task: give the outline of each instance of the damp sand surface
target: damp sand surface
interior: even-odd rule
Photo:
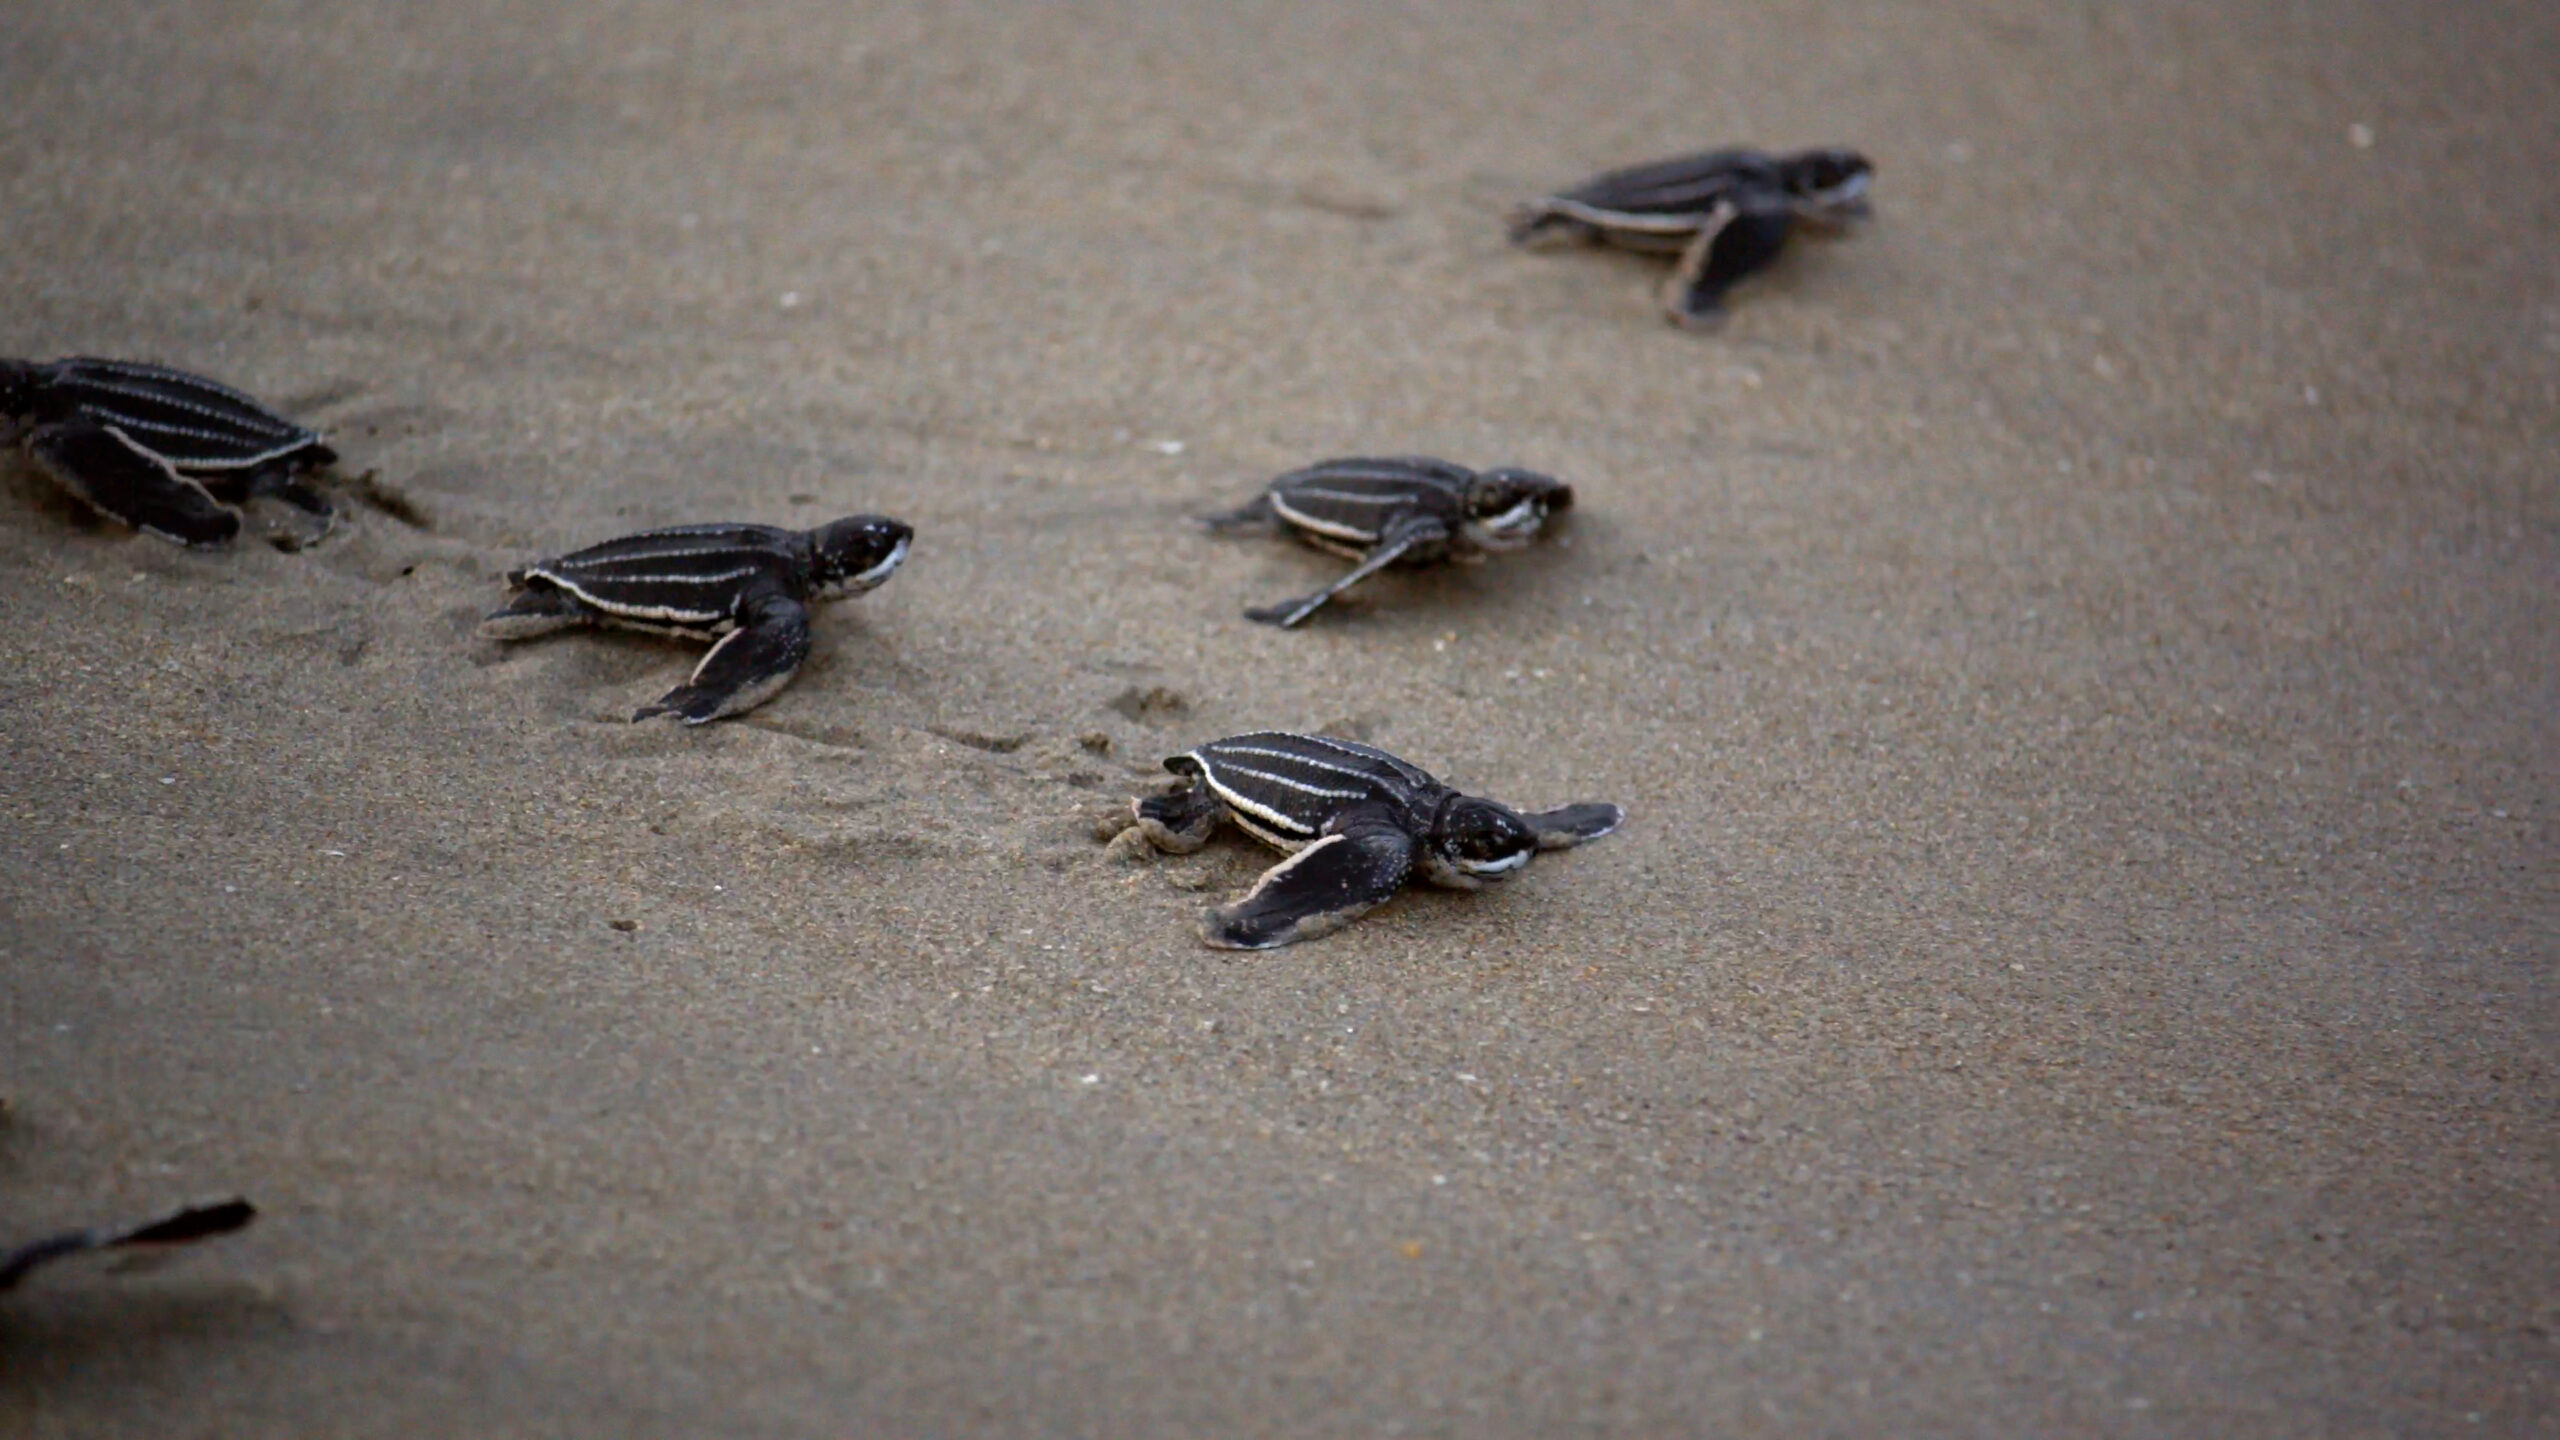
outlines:
[[[379,491],[322,547],[193,555],[86,518],[23,465],[0,470],[0,1235],[30,1235],[245,1192],[259,1224],[147,1274],[63,1265],[0,1308],[0,1431],[35,1436],[218,1435],[2543,1434],[2560,1421],[2555,715],[2560,715],[2559,10],[2535,5],[1583,5],[478,4],[321,10],[25,0],[0,51],[0,354],[131,354],[213,372],[320,424]],[[1254,957],[1200,949],[1191,918],[1268,861],[1240,840],[1144,867],[1106,859],[1090,823],[1202,738],[1267,726],[1357,734],[1510,802],[1623,801],[1625,830],[1480,896],[1416,892],[1326,941]],[[861,510],[914,522],[915,558],[883,591],[829,609],[799,683],[742,722],[630,725],[697,653],[649,636],[475,639],[510,565],[645,525],[728,518],[807,524]],[[1605,165],[1733,142],[1858,144],[1879,164],[1874,225],[1791,253],[1708,335],[1662,323],[1655,259],[1510,251],[1504,207]],[[1411,451],[1553,471],[1581,502],[1551,542],[1475,569],[1391,577],[1294,634],[1240,616],[1339,572],[1329,557],[1188,524],[1312,458]]]

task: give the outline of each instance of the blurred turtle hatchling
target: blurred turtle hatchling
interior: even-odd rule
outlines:
[[[1445,562],[1480,563],[1488,553],[1524,548],[1542,531],[1550,515],[1572,505],[1572,488],[1554,478],[1524,469],[1501,467],[1478,472],[1443,460],[1411,456],[1331,459],[1279,477],[1248,505],[1204,520],[1212,529],[1227,530],[1278,523],[1304,543],[1358,561],[1354,569],[1323,589],[1306,596],[1244,611],[1251,620],[1292,628],[1347,588],[1390,566],[1417,567]]]
[[[274,496],[317,518],[325,534],[334,508],[303,476],[335,463],[336,455],[318,433],[284,418],[239,391],[189,372],[142,362],[74,357],[45,362],[0,360],[0,416],[39,467],[67,490],[99,511],[142,531],[188,546],[213,546],[234,539],[242,525],[238,507],[259,496]],[[296,547],[312,538],[279,532],[278,543]]]
[[[1509,229],[1512,243],[1530,248],[1599,243],[1639,252],[1677,255],[1677,264],[1660,291],[1665,314],[1683,327],[1707,327],[1722,319],[1724,297],[1734,284],[1771,264],[1797,227],[1835,234],[1868,213],[1873,166],[1864,156],[1846,149],[1824,148],[1777,156],[1745,149],[1718,150],[1609,171],[1565,191],[1532,201],[1516,210]]]
[[[874,589],[889,578],[907,557],[914,532],[906,523],[884,517],[861,514],[805,531],[742,523],[699,524],[651,530],[528,565],[506,576],[519,593],[478,625],[482,636],[503,641],[525,640],[571,626],[611,626],[716,641],[685,683],[633,714],[634,721],[671,713],[691,726],[747,712],[790,683],[811,650],[810,605]]]

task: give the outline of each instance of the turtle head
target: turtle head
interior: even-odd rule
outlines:
[[[1536,832],[1520,815],[1497,802],[1460,794],[1443,806],[1429,841],[1439,859],[1467,879],[1478,883],[1503,879],[1525,866],[1541,847]]]
[[[894,519],[866,515],[841,519],[819,528],[813,535],[812,578],[816,598],[832,598],[871,590],[889,578],[907,557],[913,535],[912,527]]]
[[[1781,180],[1800,218],[1837,225],[1868,213],[1867,194],[1873,177],[1873,165],[1865,156],[1843,147],[1808,150],[1785,158],[1780,165]]]
[[[1478,473],[1467,487],[1465,530],[1480,547],[1495,550],[1514,549],[1527,544],[1540,531],[1550,513],[1570,507],[1573,498],[1570,486],[1549,476],[1525,469],[1499,467]]]

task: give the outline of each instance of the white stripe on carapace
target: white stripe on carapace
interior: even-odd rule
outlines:
[[[1374,543],[1380,533],[1376,528],[1364,529],[1335,521],[1321,519],[1292,508],[1284,497],[1275,494],[1272,499],[1273,507],[1283,520],[1300,528],[1340,539],[1357,542],[1363,545]]]
[[[603,600],[573,580],[536,568],[527,572],[527,578],[545,580],[605,614],[608,618],[621,623],[650,620],[697,627],[720,626],[724,628],[734,623],[728,609],[683,608],[674,606],[646,606]]]
[[[1315,832],[1288,834],[1275,833],[1231,807],[1230,816],[1239,827],[1254,838],[1285,853],[1293,853],[1309,844]]]
[[[600,567],[606,564],[679,559],[694,556],[733,554],[742,549],[755,549],[759,547],[730,544],[666,549],[635,549],[579,562],[583,565]],[[562,559],[575,561],[582,552],[577,552]]]
[[[118,430],[132,443],[160,458],[170,459],[166,452],[141,437],[153,433],[221,444],[239,445],[244,436],[197,429],[118,413],[102,406],[86,407],[100,422]],[[315,436],[299,432],[251,454],[207,457],[186,456],[172,463],[183,463],[188,469],[217,471],[255,467],[315,444]]]
[[[1234,812],[1238,823],[1270,843],[1283,843],[1279,838],[1261,831],[1255,820],[1276,827],[1287,836],[1300,843],[1317,833],[1317,827],[1308,825],[1241,794],[1217,779],[1214,767],[1203,764],[1203,775],[1212,789]]]
[[[1327,772],[1363,780],[1374,779],[1370,771],[1361,767],[1349,766],[1298,750],[1246,745],[1230,741],[1220,743],[1214,748],[1219,755],[1246,755],[1292,762]],[[1324,743],[1317,737],[1299,737],[1310,743]]]
[[[1368,798],[1372,792],[1365,790],[1344,790],[1328,788],[1268,771],[1231,763],[1225,768],[1237,774],[1255,777],[1304,794],[1324,798],[1346,800],[1359,800]],[[1317,766],[1329,773],[1344,773],[1327,766]]]
[[[616,574],[609,577],[613,583],[633,585],[715,586],[723,585],[758,574],[760,568],[752,565],[707,575],[668,574],[662,575],[630,575]],[[543,576],[563,585],[575,583],[548,570],[537,569],[529,573]],[[668,557],[646,557],[657,560]]]
[[[1695,212],[1654,215],[1638,214],[1556,197],[1545,203],[1553,213],[1606,229],[1672,235],[1693,232],[1700,228],[1701,219],[1713,209],[1711,205]]]
[[[1388,768],[1407,783],[1417,786],[1437,783],[1429,774],[1408,762],[1374,747],[1324,736],[1291,734],[1287,737],[1301,745],[1328,749]],[[1229,742],[1219,742],[1217,748],[1241,753],[1290,758],[1348,775],[1373,778],[1368,770],[1345,767],[1296,750],[1279,751]]]
[[[146,362],[78,358],[59,363],[68,369],[64,383],[93,385],[103,389],[114,388],[112,381],[118,379],[155,379],[217,395],[253,409],[265,409],[258,401],[242,392],[198,374]],[[100,378],[96,373],[83,373],[82,367],[103,367],[108,378]],[[128,390],[119,393],[139,393]]]
[[[246,422],[258,428],[301,428],[270,413],[251,397],[213,385],[196,377],[171,376],[172,381],[194,389],[210,391],[248,413],[243,416],[202,401],[130,384],[120,385],[107,380],[91,378],[71,382],[77,385],[109,394],[140,400],[206,416]],[[95,403],[83,400],[89,408],[100,408]]]

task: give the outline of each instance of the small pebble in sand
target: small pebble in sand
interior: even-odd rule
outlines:
[[[2359,150],[2369,150],[2375,145],[2375,131],[2368,125],[2360,122],[2350,124],[2347,128],[2347,138],[2351,146]]]

